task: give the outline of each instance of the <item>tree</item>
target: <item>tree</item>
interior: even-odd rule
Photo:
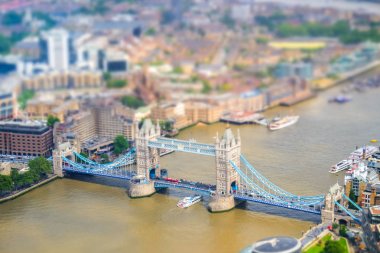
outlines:
[[[149,36],[153,36],[156,35],[156,30],[155,29],[151,27],[152,28],[147,29],[145,33],[145,35]]]
[[[107,154],[102,154],[100,155],[101,161],[102,164],[107,163],[109,163],[109,158]]]
[[[20,105],[21,109],[25,109],[26,105],[27,105],[27,101],[33,98],[35,94],[36,93],[32,90],[25,90],[23,91],[22,91],[20,95],[18,97],[18,101]]]
[[[173,129],[173,122],[168,120],[164,121],[160,121],[160,125],[161,129],[165,130],[166,131],[172,131]]]
[[[38,157],[29,161],[28,165],[30,170],[30,171],[35,172],[41,176],[45,176],[50,173],[52,173],[52,166],[51,164],[46,158],[42,157]]]
[[[6,194],[12,190],[13,186],[12,180],[10,176],[2,175],[0,173],[0,195]]]
[[[207,81],[203,81],[203,84],[202,93],[207,94],[211,92],[212,88],[209,82]]]
[[[10,39],[6,37],[1,34],[0,35],[0,54],[5,54],[9,53],[11,46],[11,41]]]
[[[161,14],[161,24],[163,25],[167,25],[171,23],[175,20],[175,16],[173,12],[169,10],[163,10]]]
[[[228,11],[226,11],[222,17],[220,21],[226,26],[231,29],[233,29],[235,26],[235,22],[233,18],[231,17],[231,13]]]
[[[23,16],[20,14],[16,12],[12,11],[5,13],[2,20],[2,24],[6,26],[18,25],[22,23]]]
[[[353,189],[351,189],[349,195],[349,199],[356,203],[357,201],[357,197],[356,197],[354,192]],[[354,209],[356,208],[349,200],[349,207],[350,209]]]
[[[126,95],[128,96],[123,96],[121,99],[122,104],[131,108],[132,108],[136,109],[145,105],[145,103],[141,100],[134,96],[132,96]]]
[[[86,158],[88,158],[89,157],[87,153],[81,152],[80,151],[80,155]]]
[[[178,74],[183,74],[183,70],[180,66],[176,66],[173,70],[173,73]]]
[[[118,155],[122,153],[126,150],[128,149],[129,145],[128,141],[126,139],[123,135],[119,135],[115,137],[114,142],[114,152],[117,156]]]
[[[110,88],[122,88],[126,86],[128,85],[126,84],[128,84],[126,80],[120,79],[112,79],[107,81],[107,87]]]
[[[55,123],[60,122],[59,118],[55,116],[51,115],[48,115],[47,120],[47,125],[51,127],[53,127]]]
[[[323,253],[344,253],[345,251],[344,247],[337,241],[336,241],[331,240],[327,241],[324,248]]]
[[[107,81],[111,80],[111,74],[108,72],[104,72],[103,74],[103,78],[106,82]]]

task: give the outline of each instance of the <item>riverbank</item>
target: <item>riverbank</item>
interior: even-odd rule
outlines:
[[[21,191],[17,191],[6,197],[2,198],[0,198],[0,204],[16,198],[32,190],[50,182],[54,180],[59,176],[55,175],[52,175],[52,176],[32,186],[22,190]]]
[[[380,59],[369,64],[364,67],[351,72],[343,75],[337,79],[335,80],[323,78],[325,79],[315,80],[313,85],[315,90],[320,91],[321,91],[334,87],[358,76],[366,73],[380,66]]]

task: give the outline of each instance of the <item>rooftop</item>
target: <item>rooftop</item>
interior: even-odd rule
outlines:
[[[369,208],[370,214],[373,216],[380,216],[380,205],[375,205],[377,206],[373,206]]]
[[[40,121],[26,121],[14,120],[12,121],[8,121],[0,122],[0,132],[18,133],[25,134],[42,134],[48,131],[50,128]]]

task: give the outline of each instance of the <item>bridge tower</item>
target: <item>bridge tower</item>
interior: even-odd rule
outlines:
[[[224,133],[221,139],[217,136],[215,145],[216,155],[215,153],[216,161],[216,191],[214,196],[209,204],[209,210],[212,212],[218,212],[227,211],[235,207],[235,203],[233,193],[238,190],[238,186],[240,185],[240,177],[231,165],[230,161],[233,161],[236,165],[240,167],[241,141],[239,131],[236,139],[231,129],[227,128]]]
[[[129,197],[135,198],[149,196],[155,193],[154,182],[150,180],[155,177],[156,173],[159,168],[159,150],[156,148],[152,148],[147,145],[150,140],[156,140],[156,138],[160,136],[160,127],[158,123],[155,127],[150,119],[146,119],[143,124],[140,130],[136,123],[135,130],[136,156],[136,177],[139,180],[132,180],[129,190]]]
[[[321,215],[322,223],[333,223],[335,219],[335,202],[340,200],[341,198],[342,200],[343,188],[337,183],[331,187],[325,197],[325,205],[323,209],[322,210]]]
[[[59,177],[63,177],[63,161],[62,157],[68,157],[72,160],[74,159],[73,152],[78,150],[77,143],[74,143],[74,145],[72,145],[68,142],[64,142],[66,143],[59,143],[53,151],[53,173]]]

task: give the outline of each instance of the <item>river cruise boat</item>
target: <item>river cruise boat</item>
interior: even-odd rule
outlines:
[[[199,195],[193,195],[195,196],[187,197],[186,197],[182,199],[177,203],[177,207],[183,208],[187,208],[201,201],[202,197]]]
[[[350,169],[352,165],[352,162],[349,160],[342,160],[342,161],[331,167],[330,171],[329,172],[334,174],[335,173],[345,170]]]
[[[365,146],[357,149],[353,152],[350,154],[349,159],[351,160],[355,160],[357,161],[370,158],[373,154],[379,151],[379,148],[375,146]]]
[[[269,129],[273,131],[276,130],[277,130],[290,126],[294,124],[299,120],[299,116],[284,116],[286,117],[276,119],[271,122],[268,126]]]

